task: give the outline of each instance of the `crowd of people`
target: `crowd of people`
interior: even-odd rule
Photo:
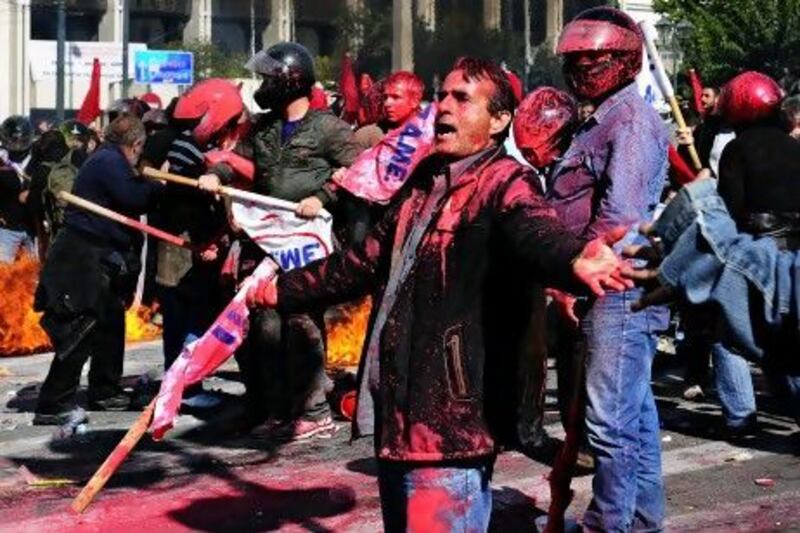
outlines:
[[[124,315],[143,267],[146,299],[158,301],[163,319],[164,367],[169,368],[186,344],[202,335],[265,253],[236,227],[219,187],[232,186],[295,203],[297,217],[312,219],[324,209],[333,213],[338,250],[327,258],[258,282],[247,298],[252,309],[248,337],[236,355],[246,387],[247,425],[271,439],[302,441],[337,430],[328,400],[333,385],[325,370],[325,310],[369,294],[374,304],[361,362],[353,436],[374,436],[384,523],[388,532],[412,529],[487,530],[491,507],[490,481],[497,451],[509,446],[534,454],[546,439],[542,425],[547,356],[556,357],[561,418],[582,434],[583,448],[594,466],[593,499],[583,518],[584,529],[603,531],[660,530],[665,517],[658,413],[650,383],[658,336],[677,314],[684,335],[677,349],[688,365],[684,397],[695,400],[707,394],[710,360],[729,438],[743,438],[759,429],[749,360],[757,361],[793,416],[800,418],[798,341],[800,217],[800,100],[763,73],[747,72],[702,93],[703,110],[672,136],[666,122],[641,98],[634,80],[642,67],[642,33],[624,12],[604,6],[581,13],[565,27],[558,44],[567,90],[540,86],[524,96],[517,78],[492,61],[466,57],[456,61],[437,90],[434,148],[388,205],[371,204],[339,187],[333,177],[421,110],[427,92],[421,78],[403,70],[365,88],[361,112],[345,122],[318,86],[310,53],[298,43],[279,43],[256,54],[246,66],[263,81],[254,98],[261,112],[247,109],[236,85],[220,78],[202,81],[161,111],[133,98],[115,102],[100,133],[73,119],[38,135],[26,117],[8,117],[0,128],[0,261],[11,262],[20,253],[38,254],[44,263],[34,302],[56,353],[40,390],[34,424],[56,425],[88,419],[75,400],[82,368],[90,358],[88,398],[91,410],[122,410],[138,407],[120,386],[124,355]],[[142,235],[63,201],[58,192],[64,190],[187,239],[191,247],[154,241],[142,260]],[[686,188],[670,166],[671,141],[688,163],[688,146],[696,146],[702,167]],[[214,409],[220,399],[198,383],[183,394],[185,409]],[[198,180],[198,190],[141,177],[145,165]],[[567,414],[575,401],[585,406],[576,428]],[[234,270],[222,267],[234,247],[238,258]]]

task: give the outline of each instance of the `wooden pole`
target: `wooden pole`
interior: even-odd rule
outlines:
[[[154,398],[137,419],[122,439],[72,502],[71,507],[76,513],[82,513],[91,503],[95,497],[103,488],[112,475],[118,470],[122,463],[146,432],[151,422],[155,405]]]
[[[191,243],[187,240],[143,223],[138,220],[128,217],[90,201],[65,191],[63,191],[58,194],[60,198],[68,203],[132,228],[140,231],[174,245],[185,248],[192,249]]]
[[[297,203],[287,201],[227,186],[221,186],[214,194],[230,197],[238,200],[294,212],[297,208]],[[195,188],[199,188],[198,180],[179,175],[161,171],[151,167],[147,167],[142,170],[142,175],[148,178]],[[323,209],[318,216],[326,218],[331,215]]]
[[[655,29],[649,22],[643,21],[639,23],[643,34],[647,53],[654,68],[654,75],[655,79],[668,102],[674,118],[679,128],[683,129],[687,128],[685,120],[679,106],[675,93],[674,88],[666,73],[660,54],[655,43],[656,39]],[[702,170],[702,164],[700,160],[694,144],[689,144],[687,148],[693,165],[697,171]]]
[[[573,498],[573,492],[570,487],[574,472],[581,438],[584,432],[585,396],[585,351],[578,359],[571,370],[574,388],[569,408],[565,439],[554,462],[549,478],[551,501],[548,511],[547,523],[544,533],[563,533],[565,529],[565,513]]]

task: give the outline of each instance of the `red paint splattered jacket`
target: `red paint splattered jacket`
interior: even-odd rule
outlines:
[[[513,357],[507,348],[528,317],[518,317],[519,305],[531,305],[524,278],[574,290],[570,264],[585,244],[568,233],[538,193],[534,175],[497,148],[480,155],[465,171],[450,176],[447,189],[424,234],[410,272],[398,286],[379,338],[379,376],[371,386],[376,408],[375,425],[376,447],[380,458],[409,461],[437,461],[482,456],[496,452],[490,400],[504,386],[491,376],[496,364]],[[283,310],[294,311],[351,300],[368,292],[376,296],[376,303],[391,296],[384,291],[393,262],[401,261],[400,252],[430,193],[434,178],[444,166],[431,157],[419,166],[400,200],[394,204],[361,245],[281,276],[278,287],[279,305]]]

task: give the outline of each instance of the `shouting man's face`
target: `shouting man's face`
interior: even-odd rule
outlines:
[[[495,143],[493,136],[502,132],[508,125],[511,119],[511,113],[506,111],[493,115],[489,112],[489,103],[496,88],[490,79],[484,78],[466,80],[462,70],[454,70],[447,77],[438,96],[438,107],[435,128],[436,135],[435,144],[435,152],[449,157],[461,158],[474,154],[490,147]]]
[[[409,88],[408,83],[401,81],[390,83],[384,88],[383,97],[383,102],[384,114],[389,123],[395,127],[403,123],[411,117],[417,110],[420,104],[420,98]]]

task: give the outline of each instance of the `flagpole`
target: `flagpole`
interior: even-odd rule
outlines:
[[[213,193],[242,201],[293,212],[296,211],[298,204],[296,203],[227,186],[222,186]],[[142,175],[148,178],[195,188],[199,188],[199,181],[194,179],[179,175],[166,172],[150,167],[145,167],[142,171]],[[318,216],[326,219],[332,215],[323,209]]]
[[[193,245],[187,240],[141,222],[135,219],[127,217],[121,214],[80,197],[65,191],[59,192],[59,198],[70,204],[114,221],[142,232],[179,247],[193,249]]]
[[[71,507],[76,513],[80,514],[88,507],[96,496],[103,488],[112,475],[117,471],[123,462],[146,432],[148,428],[153,415],[156,399],[154,398],[137,419],[125,435],[71,503]]]

